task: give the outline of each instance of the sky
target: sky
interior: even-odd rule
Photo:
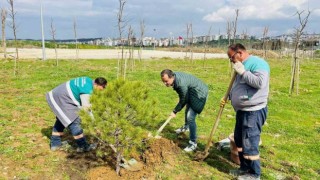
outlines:
[[[127,0],[124,7],[124,18],[127,25],[123,33],[127,37],[128,27],[132,26],[135,35],[140,38],[140,23],[143,19],[145,26],[145,36],[151,36],[159,38],[164,37],[186,37],[187,31],[187,24],[192,24],[193,32],[194,36],[207,35],[211,26],[211,34],[226,34],[226,29],[227,23],[235,20],[235,10],[239,8],[237,35],[245,32],[258,37],[262,36],[264,28],[269,27],[268,35],[273,36],[290,33],[300,25],[297,13],[303,11],[302,18],[307,15],[308,10],[311,12],[307,26],[304,30],[308,33],[320,33],[320,4],[318,0]],[[17,33],[17,38],[22,39],[41,39],[41,27],[40,8],[42,3],[43,10],[44,32],[45,39],[51,39],[52,35],[50,32],[51,22],[56,30],[56,39],[74,39],[74,22],[76,22],[77,38],[93,38],[108,37],[112,38],[119,37],[117,26],[117,13],[119,9],[119,0],[14,0],[14,8],[16,12],[16,22],[18,26]],[[12,29],[6,26],[6,35],[8,39],[13,37]],[[0,8],[9,8],[7,0],[0,0]],[[11,20],[10,16],[7,16],[7,24],[10,24]]]

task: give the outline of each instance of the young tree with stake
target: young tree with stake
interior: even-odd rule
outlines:
[[[7,58],[6,43],[6,39],[5,28],[6,24],[7,10],[5,8],[1,8],[1,14],[2,30],[2,46],[5,60]]]
[[[16,54],[14,57],[15,61],[14,74],[15,76],[18,72],[18,60],[19,56],[18,52],[17,37],[17,28],[15,16],[16,15],[16,11],[14,9],[14,0],[7,0],[7,1],[9,4],[10,5],[9,10],[9,16],[10,16],[12,21],[9,24],[9,25],[13,32],[14,38],[14,42],[15,46]]]
[[[291,79],[289,92],[290,96],[294,90],[294,86],[296,83],[296,93],[299,94],[299,81],[300,65],[300,61],[298,55],[299,46],[301,39],[302,34],[303,36],[303,31],[305,28],[307,24],[311,11],[309,11],[308,9],[307,14],[303,19],[302,14],[305,12],[303,11],[297,12],[296,14],[298,15],[299,19],[299,24],[300,26],[296,28],[295,29],[294,38],[295,36],[294,45],[294,55],[292,63],[291,72]]]
[[[54,44],[55,51],[56,65],[57,67],[58,65],[58,58],[57,49],[56,38],[55,40],[56,34],[56,30],[53,24],[53,20],[51,17],[51,27],[50,25],[51,29],[50,32],[52,36],[52,40]]]

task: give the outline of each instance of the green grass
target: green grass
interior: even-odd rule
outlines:
[[[117,60],[102,60],[60,61],[59,67],[54,67],[54,60],[42,61],[27,60],[19,62],[19,72],[17,76],[13,77],[13,62],[1,61],[0,106],[0,158],[2,162],[0,166],[0,179],[5,178],[11,179],[15,176],[22,179],[52,178],[52,174],[59,173],[58,179],[72,179],[72,175],[65,169],[61,173],[60,166],[68,161],[66,155],[57,158],[57,154],[49,151],[49,140],[47,136],[54,122],[54,117],[45,100],[45,93],[60,84],[72,78],[85,75],[94,78],[98,76],[105,76],[111,84],[116,77]],[[279,60],[273,59],[268,61],[271,67],[271,76],[268,119],[262,133],[261,160],[263,179],[288,179],[296,177],[303,179],[320,179],[320,165],[320,114],[319,110],[320,104],[320,61],[302,61],[300,77],[300,95],[288,95],[290,79],[290,60],[286,59]],[[198,136],[201,137],[199,146],[202,151],[206,143],[206,138],[209,134],[217,114],[219,106],[219,101],[224,94],[229,82],[230,76],[227,61],[222,59],[208,60],[204,62],[200,60],[193,63],[184,60],[169,59],[137,61],[134,71],[128,70],[127,80],[139,80],[147,83],[151,90],[151,94],[159,99],[159,105],[162,110],[159,123],[164,121],[174,107],[178,99],[177,94],[170,88],[165,87],[160,80],[159,74],[162,69],[169,68],[175,71],[182,71],[191,73],[200,78],[209,85],[209,99],[204,111],[197,119],[198,131]],[[191,170],[193,166],[183,163],[167,173],[156,169],[159,178],[170,179],[176,175],[188,174],[188,176],[200,179],[224,179],[229,169],[234,167],[219,159],[223,158],[228,159],[230,154],[211,148],[209,158],[202,164],[206,172]],[[235,115],[231,105],[227,104],[214,138],[215,141],[227,137],[234,130],[235,119],[226,117]],[[184,113],[180,112],[163,131],[163,135],[171,140],[177,138],[172,135],[172,130],[180,126],[183,122]],[[190,162],[192,158],[188,156],[183,156],[181,161]],[[2,169],[6,169],[7,175],[1,174]],[[76,166],[74,172],[79,171]]]

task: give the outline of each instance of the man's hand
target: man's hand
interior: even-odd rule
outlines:
[[[224,107],[227,102],[228,104],[228,100],[224,100],[224,99],[223,97],[220,101],[220,107]]]
[[[238,61],[234,63],[233,67],[236,72],[240,75],[242,75],[245,71],[244,65],[240,62]]]
[[[170,118],[175,118],[176,116],[177,115],[173,112],[172,111],[169,117]]]

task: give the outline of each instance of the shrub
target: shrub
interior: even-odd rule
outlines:
[[[82,111],[81,116],[84,127],[90,134],[106,143],[113,144],[117,151],[117,165],[119,165],[122,155],[128,155],[129,151],[133,151],[134,152],[144,147],[142,142],[147,136],[147,132],[155,127],[156,120],[159,116],[159,112],[157,109],[157,101],[149,96],[149,91],[146,85],[141,82],[132,82],[121,80],[117,80],[109,85],[104,91],[94,92],[91,98],[92,110],[94,117],[93,119],[86,113]],[[108,151],[98,150],[98,154],[102,155],[106,155]]]

